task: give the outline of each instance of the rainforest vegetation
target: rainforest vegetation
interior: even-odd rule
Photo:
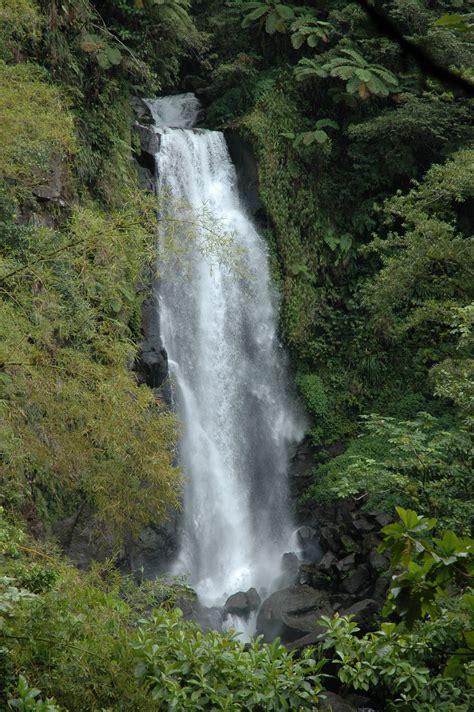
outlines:
[[[324,688],[363,693],[377,710],[469,712],[474,706],[473,482],[472,432],[473,376],[474,54],[474,15],[464,0],[310,1],[182,0],[0,0],[0,708],[39,712],[105,710],[306,710],[324,702]],[[308,439],[315,460],[297,511],[351,497],[365,510],[387,512],[395,519],[382,530],[393,576],[379,628],[362,636],[354,620],[326,617],[321,642],[297,657],[278,643],[244,645],[227,633],[204,632],[183,619],[174,602],[193,595],[186,587],[122,576],[111,561],[81,573],[62,556],[53,535],[55,522],[85,507],[94,513],[95,527],[111,538],[117,550],[151,520],[160,521],[179,501],[181,474],[174,461],[179,425],[170,411],[131,369],[141,337],[141,310],[160,228],[157,198],[139,191],[133,158],[137,150],[130,96],[195,91],[205,107],[203,126],[237,132],[252,148],[258,164],[260,206],[255,218],[268,243],[273,275],[281,296],[280,329],[310,421]],[[366,6],[380,12],[383,22],[376,22]]]

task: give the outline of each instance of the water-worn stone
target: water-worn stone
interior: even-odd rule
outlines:
[[[277,588],[285,588],[296,583],[299,575],[300,560],[296,554],[292,552],[289,552],[282,555],[281,563],[282,573],[277,582]]]
[[[355,603],[340,614],[345,616],[352,615],[363,633],[367,632],[374,628],[374,619],[380,611],[381,605],[373,599],[364,599],[356,603]]]
[[[133,95],[130,99],[130,103],[135,114],[139,120],[143,124],[149,125],[153,124],[153,118],[150,109],[146,103],[142,98]]]
[[[386,526],[393,521],[393,517],[385,512],[381,512],[376,514],[375,517],[377,523],[380,527],[384,527]]]
[[[356,567],[355,560],[355,554],[353,553],[336,562],[336,567],[341,574],[345,573]]]
[[[292,574],[296,574],[298,572],[300,561],[295,553],[291,552],[283,553],[281,561],[282,567],[283,572]]]
[[[376,527],[375,523],[369,520],[370,519],[359,512],[351,513],[352,523],[353,527],[358,531],[363,532],[368,532],[373,531]]]
[[[253,215],[260,209],[258,166],[252,146],[233,129],[227,129],[224,133],[231,158],[236,168],[238,181],[238,188],[240,196],[246,208]]]
[[[317,531],[313,528],[308,526],[304,526],[297,530],[297,539],[302,559],[307,563],[314,563],[322,558],[322,551]]]
[[[253,610],[258,610],[261,603],[261,599],[255,588],[251,588],[246,592],[238,592],[230,596],[227,600],[224,607],[224,612],[227,614],[237,615],[241,617],[248,617]]]
[[[347,593],[354,594],[362,591],[370,586],[371,581],[370,572],[366,564],[362,564],[348,574],[344,579],[342,584],[344,589]]]
[[[388,559],[381,553],[376,550],[371,550],[369,556],[369,562],[373,569],[377,572],[382,572],[387,570],[389,565]]]
[[[326,629],[322,626],[316,625],[313,631],[297,639],[284,644],[286,648],[291,651],[296,651],[304,649],[306,647],[319,644],[321,641],[321,637],[326,633]]]
[[[146,126],[136,123],[133,128],[133,129],[138,136],[140,141],[141,150],[146,153],[147,153],[153,157],[159,152],[161,143],[161,136],[157,133],[153,127]]]
[[[321,702],[318,709],[324,712],[356,712],[356,708],[349,702],[338,695],[332,692],[328,691],[324,691],[325,700],[321,700]]]
[[[336,567],[338,562],[336,557],[331,551],[327,551],[324,555],[318,565],[319,570],[325,573],[328,573]]]
[[[166,380],[168,375],[168,360],[166,351],[163,346],[160,335],[158,301],[153,283],[148,286],[148,293],[142,305],[142,323],[143,339],[136,357],[134,366],[139,382],[144,383],[153,389],[160,388]],[[164,391],[161,395],[169,402],[170,394]]]
[[[295,585],[276,592],[263,602],[257,617],[257,633],[263,635],[266,643],[281,635],[282,642],[291,642],[319,628],[317,622],[321,615],[328,615],[331,611],[327,595],[323,592],[304,585]]]
[[[320,528],[320,542],[323,550],[330,550],[336,553],[340,552],[343,548],[341,544],[340,538],[343,533],[343,527],[335,524],[328,524]]]

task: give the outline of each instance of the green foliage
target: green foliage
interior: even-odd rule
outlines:
[[[327,474],[324,470],[315,472],[317,490],[325,489],[335,497],[352,496],[365,499],[368,508],[379,507],[390,510],[398,500],[438,517],[447,525],[468,532],[472,526],[472,483],[471,440],[469,432],[460,428],[445,429],[442,422],[426,413],[419,413],[415,420],[401,421],[385,416],[372,415],[364,418],[365,430],[361,439],[378,444],[378,450],[367,453],[363,450],[359,453],[349,452],[332,463],[329,471],[332,475],[332,481],[327,482]]]
[[[106,70],[121,64],[123,59],[122,53],[118,47],[110,44],[104,40],[101,36],[94,34],[84,34],[80,43],[80,46],[83,51],[93,55],[101,69]]]
[[[428,623],[411,633],[401,630],[393,623],[382,623],[380,630],[358,637],[358,626],[347,617],[322,618],[321,622],[326,628],[323,645],[324,653],[333,648],[335,656],[333,661],[337,666],[337,674],[340,682],[356,691],[368,693],[388,710],[401,710],[405,712],[429,712],[438,708],[452,712],[468,712],[474,698],[473,690],[466,686],[466,677],[469,661],[461,659],[462,676],[440,675],[435,667],[430,669],[430,659],[433,654],[433,642],[451,645],[453,628],[446,630],[446,626],[454,622],[456,617],[446,612],[440,623]],[[469,617],[460,604],[456,612],[464,624]],[[463,634],[456,625],[456,635]]]
[[[124,208],[107,216],[93,207],[75,208],[67,229],[61,232],[41,227],[28,232],[21,256],[14,258],[10,250],[2,251],[3,296],[0,325],[2,335],[3,439],[2,501],[16,506],[27,498],[40,514],[67,513],[81,501],[88,501],[97,511],[98,519],[117,535],[119,541],[126,531],[135,531],[152,518],[163,517],[169,503],[177,504],[179,474],[173,466],[176,422],[146,387],[138,387],[126,364],[134,348],[128,324],[140,299],[135,289],[147,257],[152,258],[156,237],[155,202],[134,193]],[[13,332],[10,327],[13,319],[17,329]]]
[[[315,709],[321,688],[318,672],[321,667],[310,655],[304,654],[301,660],[296,661],[278,641],[263,647],[258,639],[247,647],[230,634],[220,634],[213,631],[203,633],[196,624],[181,622],[181,611],[176,610],[166,614],[158,610],[138,631],[138,639],[132,646],[137,661],[136,674],[139,685],[145,688],[154,700],[167,709],[188,710],[270,710],[274,711]]]
[[[38,700],[39,694],[33,693],[26,680],[43,690],[42,697],[54,696],[58,704],[72,712],[84,710],[141,710],[172,709],[273,710],[314,709],[321,692],[320,668],[324,662],[316,662],[309,652],[297,661],[278,641],[266,646],[257,641],[247,646],[228,633],[202,632],[197,625],[182,620],[181,610],[173,608],[176,600],[188,597],[190,592],[182,585],[149,580],[139,587],[131,579],[123,578],[109,565],[98,566],[88,575],[81,573],[59,559],[53,551],[42,549],[38,543],[32,544],[23,532],[8,522],[0,511],[0,564],[10,575],[8,582],[0,587],[0,605],[8,604],[8,629],[0,625],[0,642],[7,646],[8,654],[16,673],[26,677],[15,691],[16,682],[10,686],[8,699]],[[44,565],[44,558],[57,575],[54,586],[36,595],[16,587],[13,577],[29,564]],[[0,687],[0,704],[6,700]]]
[[[350,688],[367,692],[387,710],[426,712],[436,709],[466,712],[471,708],[474,697],[472,666],[474,658],[474,598],[468,586],[472,578],[474,563],[474,540],[459,539],[452,531],[445,531],[440,538],[433,537],[432,532],[437,522],[398,507],[399,521],[383,528],[384,539],[381,549],[390,552],[392,577],[384,613],[392,617],[392,622],[383,622],[379,630],[360,636],[357,624],[348,617],[323,617],[320,622],[326,629],[320,648],[323,653],[333,652],[339,680]],[[393,622],[395,616],[400,622]]]
[[[0,124],[0,140],[2,147],[0,162],[0,173],[2,177],[18,184],[18,190],[24,190],[48,180],[50,161],[54,154],[64,157],[74,150],[75,144],[73,129],[73,117],[66,109],[64,98],[58,88],[48,83],[46,73],[33,65],[23,64],[9,66],[0,60],[0,109],[2,117]]]
[[[21,712],[60,712],[60,708],[56,706],[53,699],[42,700],[38,698],[41,693],[39,689],[29,687],[27,680],[22,674],[19,677],[17,690],[18,698],[9,698],[8,703],[9,708],[18,710]]]
[[[293,6],[283,4],[276,0],[258,0],[255,2],[245,2],[239,3],[239,11],[245,14],[242,24],[243,29],[258,21],[268,34],[283,33],[287,32],[291,22],[295,18],[296,10]]]
[[[12,58],[21,56],[22,47],[29,42],[33,42],[39,39],[41,33],[42,19],[35,4],[30,0],[1,0],[0,5],[0,55],[2,59],[8,60]]]
[[[328,133],[323,129],[327,128],[338,129],[339,125],[334,121],[330,119],[321,119],[316,122],[314,130],[303,132],[297,135],[290,133],[284,133],[281,135],[293,141],[293,144],[296,149],[301,146],[307,147],[314,144],[325,145],[330,148],[331,143],[331,139]]]
[[[300,60],[295,70],[295,76],[298,81],[316,78],[334,77],[346,81],[346,93],[351,94],[357,94],[362,99],[367,99],[370,95],[386,97],[391,93],[399,91],[399,85],[398,80],[394,74],[381,65],[368,62],[365,58],[353,49],[340,49],[341,55],[321,64],[318,60],[305,58]]]
[[[307,15],[296,19],[291,26],[291,43],[294,49],[301,49],[305,43],[310,48],[314,48],[318,46],[320,42],[325,43],[329,43],[329,37],[334,28],[330,23],[320,20],[313,16]]]
[[[400,520],[383,528],[384,540],[380,549],[390,551],[391,566],[393,573],[385,611],[388,614],[395,612],[403,619],[407,626],[412,627],[415,621],[429,616],[432,620],[440,615],[440,601],[448,596],[451,591],[462,589],[474,574],[474,539],[460,539],[453,531],[445,531],[442,538],[431,537],[430,533],[436,526],[437,520],[417,515],[414,511],[396,507]]]
[[[435,24],[440,27],[464,33],[472,32],[474,27],[474,13],[461,14],[450,14],[442,16]]]

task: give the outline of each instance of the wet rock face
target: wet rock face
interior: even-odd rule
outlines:
[[[149,109],[145,102],[138,97],[131,97],[131,104],[137,120],[133,127],[133,132],[140,147],[138,151],[135,151],[135,161],[137,170],[139,187],[153,193],[156,191],[156,182],[157,170],[156,166],[155,155],[160,149],[160,136],[156,132],[153,126],[153,118]]]
[[[341,500],[335,504],[314,512],[314,518],[299,529],[296,536],[298,549],[298,574],[292,581],[293,585],[275,593],[263,603],[258,616],[258,632],[264,634],[267,641],[279,634],[289,649],[298,650],[318,642],[324,630],[317,622],[321,614],[353,615],[362,632],[376,628],[389,583],[388,571],[389,561],[377,548],[381,542],[380,528],[391,520],[383,513],[362,513],[351,500]],[[295,562],[293,556],[289,553],[284,555],[281,568],[294,570]],[[299,595],[304,593],[307,609],[299,603]],[[309,544],[313,556],[307,556]]]
[[[319,709],[323,712],[356,712],[356,708],[349,702],[333,692],[325,691],[324,693],[325,699],[320,702]]]
[[[55,523],[53,530],[58,541],[71,560],[81,569],[88,570],[94,561],[102,562],[117,555],[117,565],[124,574],[132,574],[140,572],[140,578],[153,578],[165,572],[177,554],[177,536],[178,518],[171,515],[164,525],[158,526],[151,524],[143,529],[135,539],[131,538],[117,551],[117,542],[111,533],[106,530],[102,524],[98,522],[93,511],[86,507],[81,507],[76,513]]]
[[[142,306],[142,325],[143,339],[136,357],[134,366],[139,382],[144,383],[150,388],[157,389],[163,385],[168,376],[168,360],[166,351],[163,346],[160,335],[159,312],[159,305],[155,290],[152,283],[148,290],[148,295],[145,299]],[[162,397],[168,401],[167,394],[163,392]]]
[[[140,122],[141,123],[147,125],[153,125],[153,118],[151,114],[150,110],[148,106],[142,98],[133,95],[130,99],[130,103],[135,115]]]
[[[224,607],[224,614],[236,615],[243,618],[248,618],[252,612],[258,610],[261,603],[261,599],[255,588],[251,588],[246,592],[238,592],[230,596],[227,600]]]
[[[238,188],[240,196],[249,213],[254,216],[258,211],[260,207],[259,190],[258,167],[251,145],[239,136],[236,130],[226,130],[224,133],[231,159],[237,170],[238,182]]]
[[[388,559],[377,550],[381,542],[379,518],[386,522],[386,517],[376,513],[365,513],[355,509],[354,505],[345,500],[326,511],[325,516],[319,512],[314,516],[320,518],[319,541],[324,554],[321,559],[312,564],[307,562],[301,566],[299,572],[299,583],[326,590],[333,594],[346,594],[354,597],[354,601],[370,598],[383,601],[387,587],[386,573],[389,563]]]
[[[274,593],[264,601],[259,611],[257,619],[257,634],[264,636],[264,641],[269,642],[279,635],[284,643],[291,642],[307,634],[319,630],[318,620],[320,616],[330,614],[331,610],[327,596],[324,592],[312,588],[306,585],[295,585]]]

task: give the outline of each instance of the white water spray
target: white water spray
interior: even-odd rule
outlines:
[[[161,266],[159,290],[161,335],[170,360],[170,369],[176,381],[176,408],[184,426],[178,455],[186,478],[184,497],[184,531],[175,572],[185,575],[204,605],[222,605],[227,597],[237,591],[255,587],[265,596],[280,573],[281,554],[288,549],[292,528],[289,514],[286,472],[291,448],[303,435],[303,421],[298,414],[288,382],[284,355],[277,337],[277,301],[270,277],[266,247],[238,198],[236,173],[221,132],[191,129],[199,114],[199,104],[194,95],[187,94],[149,101],[162,145],[157,157],[158,190],[170,193],[177,204],[186,204],[198,212],[204,208],[235,236],[247,264],[248,278],[244,280],[228,265],[219,264],[194,246],[186,246],[189,258],[184,267],[180,259],[166,259]]]

